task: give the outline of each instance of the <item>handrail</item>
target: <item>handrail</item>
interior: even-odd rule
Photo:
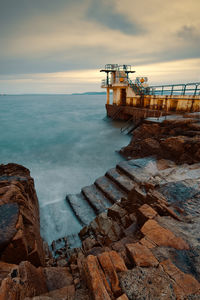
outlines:
[[[135,83],[131,80],[129,79],[128,81],[130,86],[136,94],[137,95],[142,95],[146,94],[146,88],[143,88],[145,87],[139,85]]]
[[[110,86],[111,84],[111,82],[110,77],[108,80],[104,79],[102,79],[101,84],[102,88],[104,86]]]
[[[178,84],[171,84],[173,85],[167,84],[169,85],[151,86],[147,87],[145,93],[147,95],[185,95],[189,95],[193,96],[200,95],[200,82],[194,82],[196,83]]]
[[[128,129],[130,128],[130,122],[131,124],[133,120],[133,116],[131,116],[126,122],[123,127],[120,128],[120,132],[122,133]]]
[[[105,70],[116,71],[131,71],[131,65],[127,65],[111,64],[106,64],[105,66]]]

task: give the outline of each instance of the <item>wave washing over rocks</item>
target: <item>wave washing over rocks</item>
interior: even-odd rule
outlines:
[[[147,121],[135,131],[130,145],[122,149],[123,155],[129,156],[129,160],[119,163],[115,168],[108,171],[106,175],[96,180],[94,185],[84,188],[82,192],[85,208],[92,209],[93,213],[81,215],[81,205],[77,206],[77,197],[68,197],[75,214],[85,225],[79,233],[82,243],[80,248],[70,248],[66,236],[54,243],[52,253],[42,240],[39,231],[39,224],[38,203],[33,181],[27,169],[16,164],[0,165],[0,185],[1,201],[0,210],[1,218],[0,224],[1,228],[0,247],[1,258],[0,265],[0,278],[1,282],[0,299],[5,300],[45,300],[56,299],[95,300],[116,299],[120,300],[135,299],[200,299],[200,242],[199,238],[200,218],[200,169],[199,144],[200,133],[198,119],[190,118],[159,122]],[[109,201],[109,206],[106,210],[106,201]]]
[[[1,107],[0,114],[1,126],[0,145],[1,143],[0,152],[1,162],[5,164],[11,162],[26,166],[30,170],[35,182],[39,204],[40,212],[40,228],[42,237],[50,244],[54,240],[67,235],[72,235],[79,232],[81,227],[71,211],[65,200],[66,193],[74,193],[84,185],[88,185],[109,168],[110,168],[120,161],[120,155],[113,150],[118,150],[130,141],[130,137],[120,135],[119,131],[121,123],[117,121],[113,123],[102,120],[105,116],[105,109],[104,105],[105,99],[105,95],[8,95],[0,99]],[[72,237],[72,243],[75,243]]]

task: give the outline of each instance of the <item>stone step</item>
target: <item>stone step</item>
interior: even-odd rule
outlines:
[[[136,182],[139,183],[147,182],[151,176],[156,175],[158,172],[156,161],[153,157],[149,157],[147,158],[137,159],[126,161],[121,162],[117,165],[117,169],[124,173],[130,178]]]
[[[76,216],[82,225],[88,225],[91,221],[92,219],[96,217],[95,211],[93,209],[89,204],[85,198],[82,193],[78,193],[80,194],[70,194],[66,196],[66,199],[73,211]]]
[[[103,193],[112,203],[114,203],[119,200],[122,198],[120,197],[126,197],[127,195],[127,193],[126,193],[119,188],[116,184],[107,177],[105,176],[103,176],[99,178],[95,181],[95,184]]]
[[[111,204],[111,203],[96,186],[93,184],[94,185],[87,186],[83,188],[82,187],[82,192],[86,199],[93,208],[96,213],[99,214],[104,211],[113,204]]]
[[[106,176],[116,183],[121,189],[127,193],[129,193],[135,186],[135,185],[134,181],[124,174],[120,173],[120,171],[115,168],[114,168],[107,171]]]

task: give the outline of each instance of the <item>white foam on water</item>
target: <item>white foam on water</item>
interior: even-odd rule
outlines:
[[[96,95],[92,96],[84,95],[79,96],[61,95],[42,96],[26,95],[23,96],[12,96],[0,97],[1,108],[0,115],[0,151],[1,163],[5,164],[11,162],[22,164],[31,170],[31,175],[34,179],[40,206],[41,232],[44,239],[50,244],[53,240],[71,234],[77,233],[81,227],[65,200],[66,194],[75,193],[79,193],[82,187],[93,183],[97,177],[104,175],[107,170],[115,166],[122,158],[115,151],[128,144],[130,139],[128,136],[120,134],[121,123],[104,121],[105,113],[105,95]]]

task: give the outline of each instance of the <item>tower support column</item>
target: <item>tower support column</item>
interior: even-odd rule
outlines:
[[[110,102],[110,90],[107,86],[107,103],[109,106]]]

